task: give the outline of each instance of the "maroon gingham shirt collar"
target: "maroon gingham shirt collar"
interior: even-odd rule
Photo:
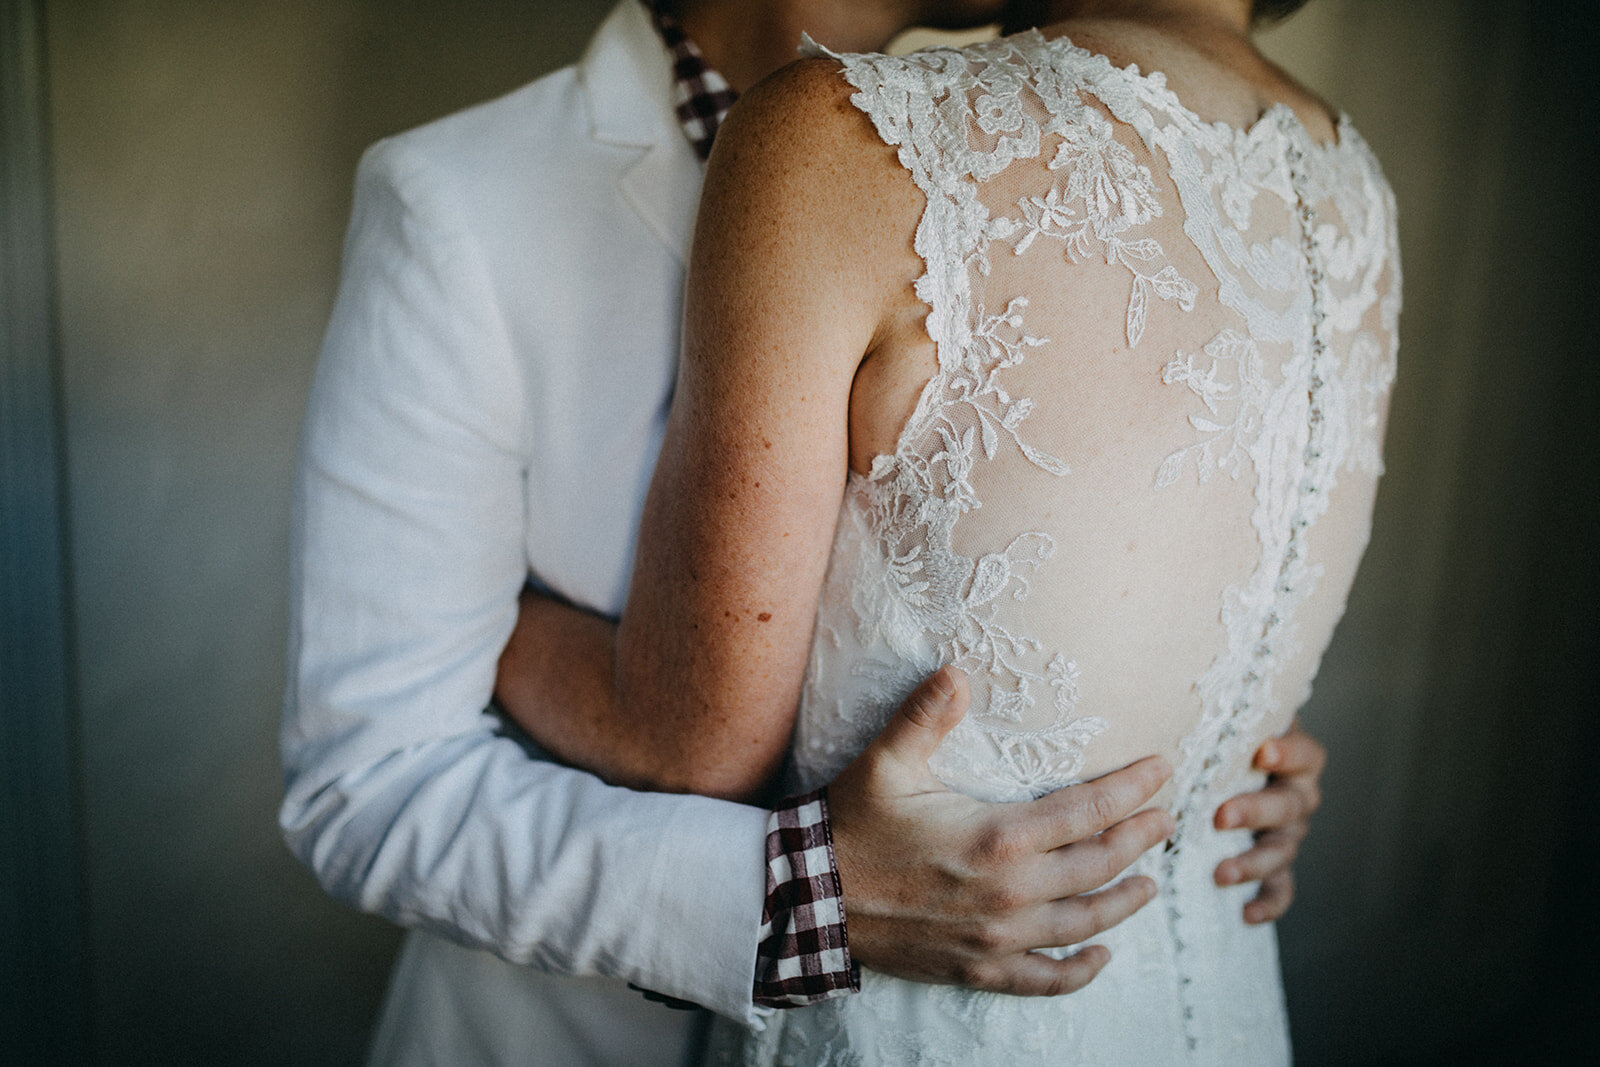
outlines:
[[[675,18],[661,7],[657,0],[642,0],[650,12],[657,30],[673,60],[675,110],[685,135],[702,161],[708,159],[717,130],[738,96],[723,76],[708,66],[699,50]]]

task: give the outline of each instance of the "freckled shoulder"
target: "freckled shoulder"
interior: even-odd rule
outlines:
[[[881,323],[909,300],[910,282],[922,271],[911,245],[925,200],[891,147],[880,138],[869,117],[850,101],[855,91],[833,58],[806,58],[780,69],[745,94],[720,130],[707,173],[700,237],[708,238],[707,249],[724,250],[731,241],[782,262],[816,294],[833,293],[833,314],[865,316],[863,344],[867,346]]]
[[[839,62],[829,58],[798,59],[770,75],[744,94],[728,119],[737,132],[736,139],[748,132],[765,138],[778,138],[796,147],[815,150],[878,143],[867,118],[849,100],[854,91],[842,74]]]
[[[717,179],[719,170],[809,206],[812,223],[832,215],[841,224],[858,227],[869,223],[895,200],[916,207],[915,189],[891,148],[880,139],[869,118],[850,101],[855,89],[844,79],[838,62],[828,58],[805,58],[785,66],[757,84],[739,100],[719,134],[707,182]],[[891,221],[898,226],[905,222],[904,214]]]

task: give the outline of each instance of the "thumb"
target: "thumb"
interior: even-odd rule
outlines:
[[[970,697],[967,676],[957,668],[944,666],[919,684],[897,711],[871,746],[880,754],[921,772],[941,741],[966,713]]]

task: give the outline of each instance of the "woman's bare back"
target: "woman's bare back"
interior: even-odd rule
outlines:
[[[953,661],[973,678],[974,707],[930,765],[952,787],[994,800],[1032,797],[1158,752],[1178,768],[1166,800],[1180,820],[1172,849],[1142,861],[1163,897],[1103,938],[1118,958],[1084,992],[1030,1004],[871,978],[863,995],[785,1022],[740,1054],[758,1063],[789,1052],[868,1047],[905,1062],[1270,1062],[1287,1056],[1271,931],[1243,928],[1236,899],[1210,884],[1213,865],[1237,846],[1206,820],[1220,798],[1245,787],[1255,744],[1284,727],[1307,693],[1366,541],[1396,347],[1399,277],[1392,198],[1376,161],[1350,125],[1269,67],[1158,31],[1098,22],[1069,28],[1137,69],[1078,46],[1059,26],[959,51],[840,58],[856,104],[894,152],[862,148],[859,168],[884,167],[886,217],[907,219],[901,238],[859,248],[876,279],[905,273],[905,239],[914,227],[915,286],[892,296],[851,395],[851,472],[820,604],[794,750],[801,786],[827,781],[865,744],[908,690],[935,666]],[[1140,73],[1146,63],[1171,64],[1174,77]]]

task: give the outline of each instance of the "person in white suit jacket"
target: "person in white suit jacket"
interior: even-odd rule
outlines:
[[[764,893],[767,810],[729,801],[624,789],[550,759],[491,708],[498,660],[518,620],[518,597],[528,581],[565,601],[614,617],[625,601],[636,525],[660,439],[675,372],[684,271],[703,169],[674,115],[672,63],[644,5],[621,0],[580,61],[512,94],[375,145],[360,164],[340,290],[309,402],[296,487],[289,669],[282,738],[287,788],[280,819],[287,842],[333,896],[410,928],[371,1050],[374,1064],[674,1064],[694,1056],[699,1017],[644,999],[641,988],[759,1026],[751,988]],[[927,685],[831,797],[841,855],[893,855],[897,862],[842,871],[856,959],[886,972],[1016,992],[1048,992],[1028,948],[1052,943],[1045,928],[998,940],[1026,906],[1068,895],[1057,883],[1016,892],[1025,860],[984,847],[1008,827],[1046,825],[1061,848],[1132,813],[1161,783],[1150,769],[1126,771],[1027,805],[967,805],[939,820],[895,796],[896,776],[960,717],[960,691]],[[708,57],[740,89],[790,58],[802,27],[849,50],[875,49],[902,26],[934,16],[975,21],[994,16],[999,1],[705,3],[681,14]],[[1262,845],[1240,858],[1235,880],[1264,879],[1262,901],[1274,915],[1287,905],[1287,869],[1314,801],[1321,748],[1302,734],[1278,745],[1275,783],[1218,815],[1262,830]],[[557,647],[571,622],[556,610],[525,618],[517,639]],[[962,870],[958,885],[932,874]]]

